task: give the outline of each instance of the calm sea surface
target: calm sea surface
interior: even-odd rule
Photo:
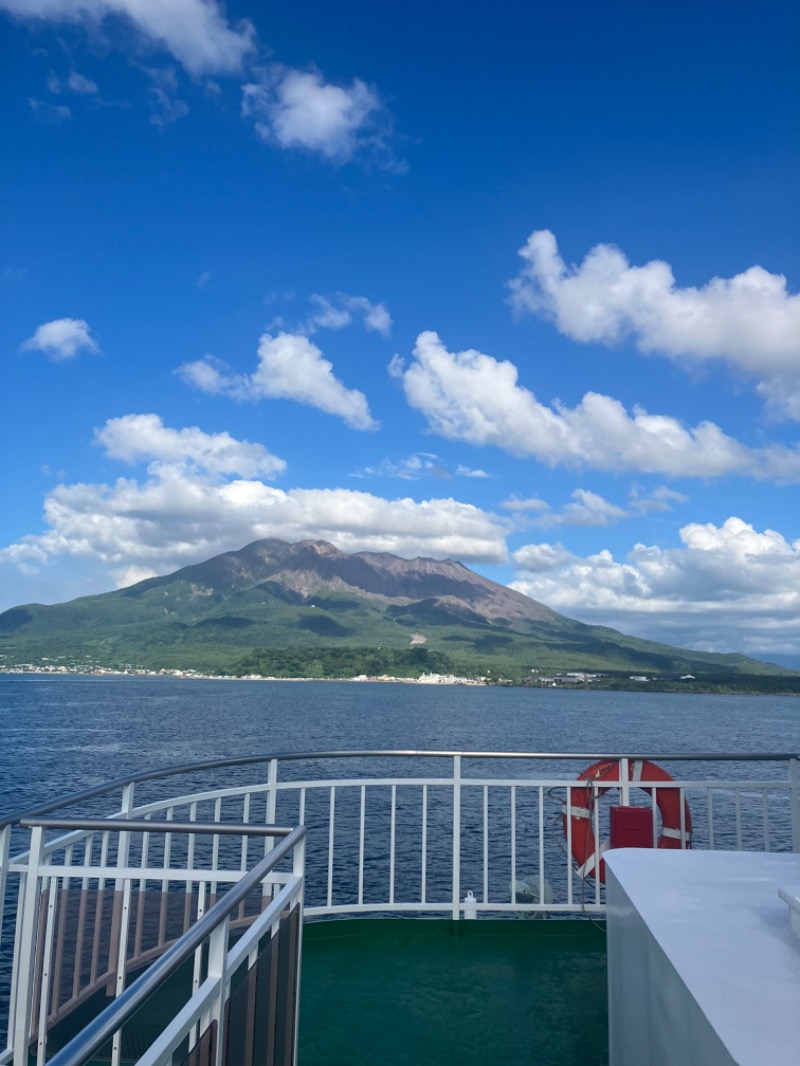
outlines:
[[[238,682],[159,679],[4,675],[0,679],[0,813],[7,813],[138,770],[228,756],[290,751],[374,748],[612,752],[800,752],[800,698],[613,693],[332,682]]]

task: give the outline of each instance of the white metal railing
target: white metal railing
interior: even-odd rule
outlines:
[[[125,1021],[193,955],[192,983],[173,1019],[137,1060],[145,1066],[170,1066],[192,1054],[204,1066],[229,1061],[224,1053],[232,1025],[243,1032],[254,1028],[255,1018],[231,1018],[231,989],[235,974],[245,966],[252,983],[261,953],[279,951],[283,927],[289,924],[291,966],[287,970],[293,1008],[271,1035],[282,1046],[271,1060],[289,1065],[296,1061],[296,1014],[306,829],[177,821],[169,816],[160,823],[132,817],[124,820],[23,818],[19,824],[31,833],[31,848],[8,865],[20,876],[9,1003],[8,1046],[0,1062],[28,1066],[31,1052],[38,1066],[49,1060],[57,1066],[82,1066],[109,1041],[112,1066],[122,1062]],[[70,1044],[48,1057],[48,1037],[65,1017],[107,989],[116,999]],[[248,869],[247,846],[250,837],[263,837],[265,852]],[[150,866],[153,836],[159,835],[164,862]],[[126,990],[127,977],[153,959],[157,960]],[[288,991],[273,985],[270,995],[273,1007]],[[156,906],[145,923],[147,896]],[[143,952],[144,925],[153,944]],[[209,835],[206,848],[197,845],[203,834]],[[62,832],[54,839],[46,836],[55,829]],[[230,934],[242,933],[234,945]]]
[[[264,829],[278,822],[308,829],[303,911],[308,917],[386,913],[451,917],[604,914],[602,878],[588,875],[574,859],[573,818],[563,816],[592,789],[589,811],[594,840],[601,843],[608,834],[608,788],[618,789],[623,803],[645,805],[651,812],[654,843],[660,834],[659,801],[677,790],[681,815],[677,847],[800,851],[798,764],[797,755],[578,755],[569,753],[347,752],[254,756],[146,772],[29,811],[29,825],[38,820],[40,835],[17,817],[0,824],[0,903],[8,909],[0,949],[0,978],[15,925],[8,1049],[0,1055],[0,1065],[7,1063],[27,1028],[19,1018],[23,942],[42,944],[29,972],[40,972],[48,959],[47,979],[34,977],[32,1020],[26,1032],[35,1037],[86,1001],[101,984],[121,993],[128,973],[162,956],[219,897],[244,877],[273,847]],[[645,791],[630,780],[630,766],[646,758],[670,769],[675,780],[648,783]],[[96,827],[74,823],[57,836],[43,831],[43,816],[56,810],[91,814]],[[596,787],[581,774],[600,758],[614,763],[618,770]],[[287,874],[274,869],[260,889],[262,910]],[[242,900],[229,921],[243,930],[254,920],[254,913]],[[692,815],[691,839],[683,820],[684,800]],[[183,830],[201,823],[209,828],[207,835]],[[47,983],[59,990],[44,1003]],[[71,952],[66,929],[80,949]]]

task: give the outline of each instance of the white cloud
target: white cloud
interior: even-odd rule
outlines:
[[[246,84],[243,88],[242,114],[254,120],[257,133],[265,140],[276,143],[283,148],[300,148],[319,153],[333,162],[347,162],[361,145],[375,140],[375,121],[383,109],[378,93],[356,77],[347,87],[326,82],[319,72],[283,68],[276,65],[269,70],[263,82]]]
[[[352,428],[364,430],[377,428],[377,423],[373,420],[364,394],[358,390],[346,388],[334,375],[332,364],[324,358],[320,349],[305,335],[281,333],[276,336],[266,333],[261,336],[258,349],[259,363],[253,375],[232,375],[225,370],[224,365],[209,357],[179,367],[177,373],[192,386],[208,393],[229,395],[240,400],[270,398],[291,399],[341,417]]]
[[[462,464],[459,464],[456,469],[456,475],[476,479],[485,479],[493,477],[486,471],[479,468],[471,468]]]
[[[522,498],[517,496],[513,496],[503,502],[502,506],[513,513],[539,512],[549,510],[550,505],[540,497]]]
[[[238,440],[226,432],[211,434],[203,432],[197,426],[177,430],[164,426],[162,419],[154,414],[132,414],[122,417],[108,420],[105,426],[95,432],[95,442],[102,446],[108,456],[129,463],[151,460],[166,464],[186,463],[212,475],[238,475],[244,477],[261,476],[271,478],[286,471],[285,461],[271,454],[262,445]]]
[[[517,312],[532,311],[553,320],[560,332],[578,341],[612,344],[631,336],[639,349],[693,362],[719,358],[749,375],[766,376],[764,390],[775,392],[770,380],[780,376],[789,377],[794,390],[800,395],[800,294],[789,294],[786,279],[756,265],[730,278],[713,278],[701,287],[677,287],[670,264],[655,259],[642,266],[631,266],[622,251],[610,244],[597,244],[578,266],[568,266],[559,255],[555,237],[549,230],[534,231],[520,253],[526,264],[510,284],[512,305]]]
[[[319,294],[313,294],[310,298],[316,309],[306,322],[303,332],[312,333],[320,328],[337,329],[343,328],[352,324],[354,315],[360,315],[366,330],[377,332],[386,337],[391,333],[392,319],[384,303],[374,303],[364,296],[352,296],[345,293],[338,293],[333,299]]]
[[[570,554],[562,545],[530,544],[516,551],[513,557],[521,572],[512,587],[570,616],[671,643],[707,650],[743,650],[756,656],[796,651],[800,635],[800,539],[790,543],[777,531],[766,529],[762,533],[738,517],[730,517],[721,525],[691,523],[680,529],[681,548],[665,548],[636,544],[622,563],[605,550],[584,558]]]
[[[79,73],[72,71],[68,77],[67,81],[67,85],[70,90],[81,95],[90,95],[97,94],[99,90],[97,84],[92,80]]]
[[[112,568],[121,585],[154,573],[162,573],[267,536],[293,541],[306,538],[327,539],[346,551],[390,551],[409,558],[418,555],[459,558],[470,561],[499,562],[506,560],[505,524],[494,515],[451,498],[416,500],[408,498],[386,499],[366,493],[342,489],[295,489],[284,492],[253,477],[228,477],[228,472],[268,469],[279,462],[255,445],[235,440],[227,434],[205,434],[196,429],[166,430],[157,416],[129,416],[109,422],[96,436],[110,457],[129,461],[154,458],[144,479],[120,478],[113,484],[61,484],[51,491],[45,500],[45,533],[27,536],[0,551],[0,561],[19,567],[39,567],[68,556]]]
[[[619,471],[630,470],[680,477],[711,477],[737,475],[788,481],[800,480],[800,449],[775,445],[754,450],[726,435],[715,423],[703,422],[692,428],[685,428],[678,419],[667,415],[654,415],[637,406],[630,415],[618,400],[590,391],[574,409],[556,402],[551,408],[539,402],[533,393],[518,384],[518,369],[508,361],[499,361],[474,349],[450,354],[434,331],[420,333],[414,351],[415,360],[407,367],[397,355],[388,366],[391,374],[402,381],[408,403],[423,413],[432,429],[444,437],[480,445],[494,445],[519,456],[530,455],[551,466],[565,465]]]
[[[53,123],[59,123],[65,121],[69,121],[72,117],[72,112],[70,108],[65,105],[56,105],[33,98],[29,98],[28,103],[31,110],[36,117],[44,122]]]
[[[245,21],[233,28],[227,23],[220,5],[213,0],[82,0],[0,0],[0,8],[24,20],[61,21],[98,25],[111,17],[122,18],[150,43],[166,49],[194,76],[216,73],[236,73],[241,69],[244,57],[253,49],[254,33],[251,24]]]
[[[189,113],[189,108],[185,101],[178,98],[178,79],[174,68],[170,67],[162,68],[142,68],[152,82],[148,94],[149,101],[153,112],[149,121],[163,130]]]
[[[560,512],[543,514],[533,523],[543,528],[550,528],[561,525],[570,525],[584,527],[604,527],[612,525],[629,516],[626,510],[608,501],[598,494],[588,490],[578,488],[571,493],[573,502],[565,505]]]
[[[38,327],[33,336],[23,343],[22,350],[38,350],[43,352],[53,361],[58,362],[73,358],[82,350],[94,353],[99,351],[98,345],[91,336],[87,321],[68,318],[64,318],[44,323]]]
[[[681,493],[662,485],[655,488],[649,493],[643,493],[639,487],[634,484],[629,495],[629,506],[631,511],[641,514],[646,514],[652,512],[664,512],[671,511],[674,505],[681,505],[688,502],[688,497]]]

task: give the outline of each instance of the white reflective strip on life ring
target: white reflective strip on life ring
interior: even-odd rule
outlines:
[[[588,819],[591,817],[591,811],[587,808],[570,806],[568,809],[565,804],[563,807],[563,814],[566,816],[576,817]]]
[[[683,842],[691,841],[692,837],[691,830],[683,831],[679,828],[674,828],[664,827],[661,832],[661,836],[679,840]]]
[[[641,780],[641,776],[644,764],[642,760],[635,760],[632,767],[631,781],[638,782]]]
[[[610,840],[605,840],[598,849],[589,856],[584,864],[577,869],[578,876],[582,878],[592,874],[599,859],[610,846]]]

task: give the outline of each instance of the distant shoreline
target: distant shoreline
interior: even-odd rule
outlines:
[[[758,677],[728,678],[720,681],[676,682],[653,679],[644,682],[635,682],[616,679],[604,679],[602,683],[561,684],[557,685],[532,683],[528,681],[474,679],[434,675],[435,679],[421,680],[417,678],[389,676],[331,677],[281,677],[254,675],[234,676],[182,671],[129,671],[100,668],[96,670],[70,670],[54,668],[29,669],[0,667],[0,676],[67,678],[65,677],[104,677],[152,680],[163,678],[180,681],[289,682],[420,685],[427,688],[443,687],[522,688],[531,690],[609,692],[623,694],[710,695],[800,697],[800,676],[787,680],[794,682],[792,686],[770,691],[760,685]],[[787,679],[775,678],[784,684]]]

